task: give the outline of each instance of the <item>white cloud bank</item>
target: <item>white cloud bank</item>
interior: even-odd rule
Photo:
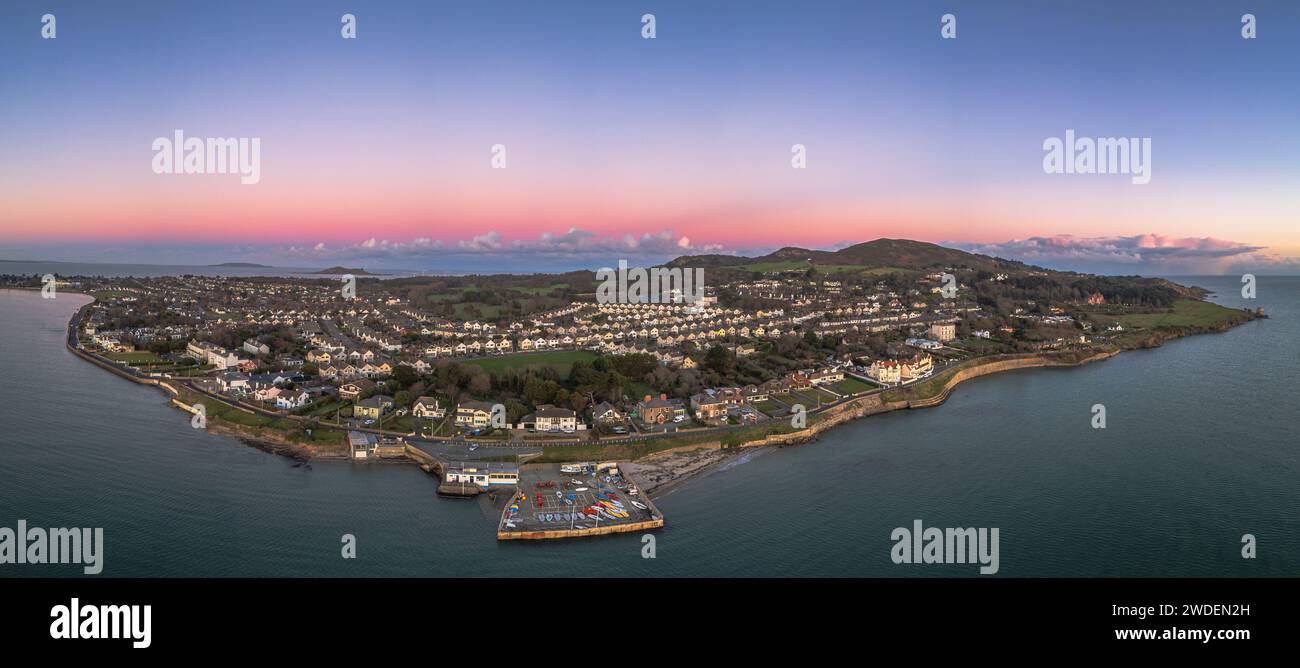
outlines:
[[[1129,269],[1129,273],[1231,273],[1254,270],[1294,271],[1299,266],[1295,258],[1285,258],[1266,251],[1266,247],[1207,237],[1178,237],[1156,234],[1142,234],[1130,236],[1102,237],[1078,237],[1070,235],[1059,235],[1018,239],[1000,243],[942,242],[945,246],[1052,268],[1092,271]]]
[[[452,243],[428,238],[417,238],[403,243],[373,238],[351,245],[333,246],[321,242],[309,247],[290,247],[279,250],[278,255],[289,259],[318,261],[379,259],[386,260],[407,260],[484,257],[509,258],[525,261],[552,258],[578,260],[586,259],[607,261],[610,257],[664,259],[686,254],[716,253],[725,251],[719,244],[694,245],[686,235],[678,237],[670,230],[636,236],[629,234],[618,237],[600,236],[593,232],[577,228],[571,228],[562,234],[547,232],[532,240],[506,240],[494,230]]]

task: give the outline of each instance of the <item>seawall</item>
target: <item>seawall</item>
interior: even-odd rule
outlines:
[[[1056,367],[1070,367],[1110,358],[1119,352],[1098,352],[1081,360],[1062,360],[1039,354],[977,360],[978,364],[957,368],[944,383],[938,394],[928,397],[885,401],[884,396],[894,390],[871,394],[827,409],[821,414],[822,418],[805,429],[767,436],[742,443],[734,447],[753,447],[775,445],[793,445],[807,442],[823,432],[849,421],[876,414],[899,410],[934,407],[945,402],[954,388],[963,382],[986,375],[1031,368]],[[726,447],[719,442],[708,442],[661,451],[649,456],[651,458],[676,452]]]

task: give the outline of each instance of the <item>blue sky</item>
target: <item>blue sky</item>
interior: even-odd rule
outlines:
[[[1033,251],[1038,262],[1084,269],[1167,271],[1291,270],[1300,251],[1300,123],[1300,2],[765,1],[438,1],[417,2],[7,3],[0,15],[0,257],[193,263],[247,260],[294,266],[346,263],[424,269],[512,266],[544,269],[613,265],[621,256],[655,259],[690,252],[756,253],[787,245],[826,247],[884,236],[905,237],[1011,254]],[[244,189],[218,177],[169,178],[149,172],[150,141],[177,128],[202,136],[257,136],[265,145],[262,183]],[[1052,176],[1042,171],[1042,141],[1071,129],[1083,136],[1152,138],[1153,182],[1141,187],[1107,175]],[[508,145],[513,161],[504,173],[484,169],[488,146]],[[807,172],[789,169],[789,147],[798,142],[810,151]],[[40,16],[48,11],[59,17],[57,40],[39,38]],[[1250,11],[1259,19],[1259,39],[1242,40],[1239,17]],[[939,39],[939,20],[945,12],[957,15],[958,39]],[[339,16],[357,14],[358,40],[339,39]],[[641,15],[656,16],[657,39],[641,39]],[[1146,252],[1137,240],[1159,239],[1158,252]]]

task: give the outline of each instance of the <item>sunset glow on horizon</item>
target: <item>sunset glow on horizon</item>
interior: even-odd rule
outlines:
[[[1190,256],[1192,269],[1219,270],[1231,263],[1293,269],[1300,252],[1300,103],[1294,31],[1300,30],[1300,9],[1279,1],[1257,9],[1269,27],[1257,41],[1239,38],[1233,8],[1192,13],[1135,8],[1104,21],[1073,8],[1009,2],[961,9],[960,39],[938,39],[943,3],[657,3],[646,9],[592,2],[554,8],[508,1],[496,12],[462,4],[397,2],[359,9],[332,2],[153,10],[149,4],[73,2],[40,9],[7,7],[0,22],[0,143],[0,258],[161,262],[173,246],[183,259],[244,260],[312,266],[344,261],[417,269],[440,266],[449,254],[512,256],[516,266],[600,266],[616,261],[620,250],[654,259],[696,252],[760,253],[784,246],[830,248],[887,236],[1011,253],[1032,238],[1156,239],[1167,248],[1229,244],[1223,253]],[[1097,137],[1150,137],[1152,182],[1136,186],[1120,175],[1050,175],[1043,170],[1044,140],[1070,131]],[[260,137],[260,181],[242,186],[237,175],[155,174],[150,143],[178,130],[192,137]],[[340,40],[337,17],[348,10],[358,14],[358,40]],[[44,11],[59,15],[59,39],[42,41],[37,31]],[[640,15],[653,9],[659,20],[656,40],[640,39]],[[806,146],[807,169],[791,169],[791,146]],[[508,168],[492,168],[492,146],[507,148]]]

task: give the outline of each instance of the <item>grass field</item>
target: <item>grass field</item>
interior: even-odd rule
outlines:
[[[1115,321],[1127,328],[1151,328],[1192,326],[1212,326],[1241,317],[1239,311],[1208,302],[1189,299],[1176,301],[1172,310],[1163,312],[1114,315],[1102,312],[1097,313],[1095,319],[1099,322]]]
[[[836,384],[832,388],[841,394],[853,394],[877,388],[876,385],[851,377],[846,376],[844,380]]]
[[[869,268],[858,265],[824,264],[811,264],[802,260],[787,260],[783,261],[760,262],[737,265],[738,269],[766,273],[797,271],[804,271],[811,267],[824,274],[843,273],[850,273],[866,275],[882,275],[896,272],[901,270],[894,267],[873,267]]]
[[[798,270],[805,270],[812,265],[804,261],[794,260],[787,261],[761,262],[738,265],[739,269],[758,272],[778,272]]]
[[[816,397],[820,396],[822,403],[834,402],[840,398],[837,395],[818,387],[813,387],[806,391],[806,393]]]
[[[199,402],[205,406],[208,417],[220,419],[235,424],[252,427],[265,427],[276,421],[272,418],[246,412],[230,406],[203,395],[199,395]]]
[[[147,364],[170,364],[170,362],[152,352],[146,351],[141,352],[119,353],[110,353],[105,356],[116,361],[122,361],[132,365]]]
[[[791,403],[804,405],[806,409],[811,410],[816,408],[821,403],[829,403],[834,401],[834,397],[826,393],[818,391],[813,387],[807,390],[792,391],[789,395]]]
[[[462,302],[454,305],[455,315],[458,319],[469,320],[477,319],[494,320],[500,318],[503,311],[502,307],[498,305],[492,305],[475,302]]]
[[[543,366],[553,368],[564,378],[568,375],[575,361],[580,360],[594,360],[599,356],[592,351],[580,350],[555,351],[536,353],[513,354],[509,355],[473,360],[467,363],[479,366],[490,374],[499,374],[510,368],[523,368],[529,366]]]
[[[394,431],[411,432],[415,431],[415,424],[418,419],[408,414],[404,416],[395,416],[390,412],[384,416],[383,421],[370,426],[374,428]]]
[[[1010,346],[994,340],[978,338],[973,337],[955,343],[956,346],[970,351],[975,354],[993,354],[1011,351]]]
[[[548,296],[553,290],[558,289],[567,288],[569,283],[559,283],[552,286],[540,287],[513,287],[509,289],[525,294],[536,296]]]
[[[335,398],[320,399],[310,405],[303,411],[299,414],[311,417],[326,419],[333,419],[335,415],[335,411],[351,407],[351,402],[349,402]]]

